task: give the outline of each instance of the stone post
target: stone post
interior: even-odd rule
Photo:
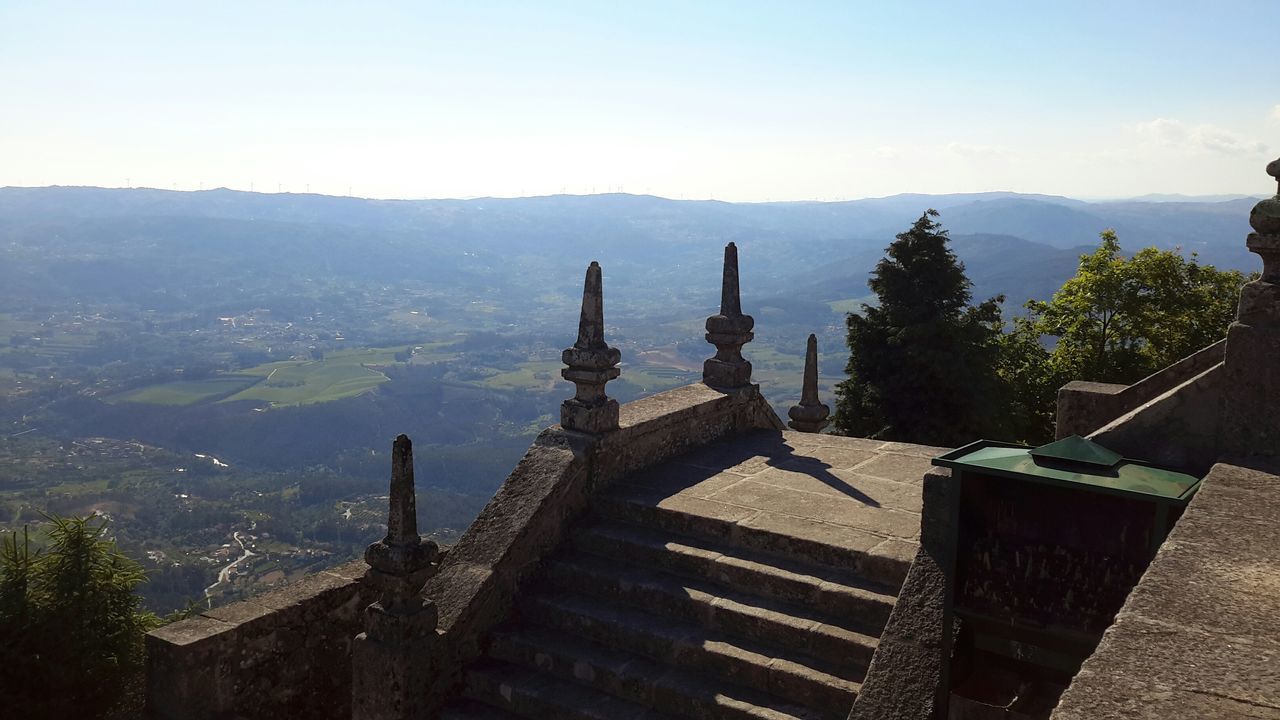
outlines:
[[[593,261],[586,271],[577,342],[562,352],[562,360],[568,367],[560,372],[563,378],[576,384],[576,396],[561,403],[561,424],[564,428],[592,434],[604,433],[618,428],[619,407],[617,401],[605,395],[605,386],[607,382],[618,377],[620,372],[616,366],[620,361],[620,351],[607,345],[604,339],[602,272],[598,263]]]
[[[1225,356],[1225,407],[1222,444],[1229,453],[1240,455],[1280,455],[1280,188],[1276,196],[1260,201],[1251,212],[1250,223],[1254,231],[1247,237],[1247,248],[1262,257],[1263,269],[1260,277],[1242,288],[1236,321],[1229,327]],[[1280,159],[1269,163],[1265,171],[1280,183]]]
[[[418,536],[411,441],[403,434],[394,439],[387,536],[366,549],[365,559],[371,569],[364,578],[380,593],[380,599],[366,608],[366,631],[355,637],[352,648],[352,720],[427,720],[428,698],[432,669],[439,646],[436,630],[438,618],[434,603],[424,600],[420,593],[422,586],[435,571],[438,548],[434,542],[423,540]]]
[[[789,409],[788,414],[791,419],[788,424],[793,430],[812,433],[820,433],[829,423],[830,408],[826,405],[821,403],[818,396],[817,342],[815,334],[810,334],[807,343],[801,399],[799,403]]]
[[[753,339],[754,318],[742,313],[740,299],[737,247],[731,241],[725,249],[720,313],[709,317],[706,322],[706,340],[717,348],[715,356],[704,362],[703,382],[709,386],[728,389],[748,386],[751,381],[751,365],[741,354],[742,346]]]

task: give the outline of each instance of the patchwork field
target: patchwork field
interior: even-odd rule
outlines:
[[[241,391],[260,381],[260,377],[244,374],[218,376],[202,380],[169,382],[126,391],[110,398],[110,402],[128,402],[175,406],[185,406],[226,397]]]

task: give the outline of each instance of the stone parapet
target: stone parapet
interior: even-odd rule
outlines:
[[[1223,361],[1226,344],[1225,338],[1131,385],[1078,381],[1072,381],[1059,390],[1057,398],[1055,438],[1060,439],[1073,435],[1085,436],[1164,394]]]
[[[1280,718],[1280,597],[1275,588],[1280,572],[1280,465],[1265,465],[1255,459],[1214,465],[1180,520],[1125,603],[1094,654],[1083,665],[1052,715],[1053,720],[1164,720],[1171,718],[1213,718],[1217,720]]]
[[[1219,363],[1088,435],[1090,439],[1129,458],[1135,458],[1199,475],[1206,471],[1221,454],[1222,399],[1225,374],[1224,364]]]
[[[350,717],[351,641],[363,628],[363,609],[376,598],[361,581],[367,567],[361,560],[307,576],[298,582],[248,600],[214,608],[197,616],[159,628],[147,635],[147,708],[157,720],[212,720],[231,717],[256,718],[304,717],[324,720]]]
[[[957,516],[959,505],[959,484],[946,468],[933,468],[923,477],[920,547],[911,565],[848,720],[943,720],[947,719],[951,660],[955,624],[949,599],[954,594]]]

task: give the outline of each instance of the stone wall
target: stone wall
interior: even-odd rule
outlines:
[[[1223,361],[1225,346],[1225,338],[1132,385],[1078,381],[1070,382],[1058,391],[1056,413],[1056,437],[1060,439],[1072,435],[1087,435],[1194,378]]]
[[[360,582],[367,565],[361,560],[308,576],[301,581],[242,602],[211,609],[198,616],[160,628],[147,636],[147,708],[159,720],[211,720],[234,717],[344,719],[350,717],[350,640],[363,629],[362,609],[372,601]]]
[[[1224,383],[1225,378],[1224,365],[1220,363],[1099,429],[1088,437],[1098,443],[1127,457],[1178,469],[1200,476],[1221,456]]]
[[[946,468],[933,468],[923,478],[922,497],[921,544],[878,645],[848,720],[946,720],[954,626],[950,598],[954,593],[955,543],[959,502],[959,484]]]
[[[1280,718],[1280,499],[1280,465],[1252,460],[1246,464],[1216,464],[1092,656],[1085,663],[1054,711],[1052,720],[1166,720],[1170,718],[1213,718],[1217,720]]]

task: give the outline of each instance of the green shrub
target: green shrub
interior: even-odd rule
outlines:
[[[106,536],[106,521],[92,514],[84,518],[47,515],[43,547],[35,546],[27,529],[6,535],[0,545],[0,665],[0,696],[17,717],[92,717],[105,711],[115,699],[126,678],[138,671],[143,657],[143,634],[160,623],[154,614],[140,611],[141,600],[134,589],[147,578],[139,565],[119,551],[114,541]]]

